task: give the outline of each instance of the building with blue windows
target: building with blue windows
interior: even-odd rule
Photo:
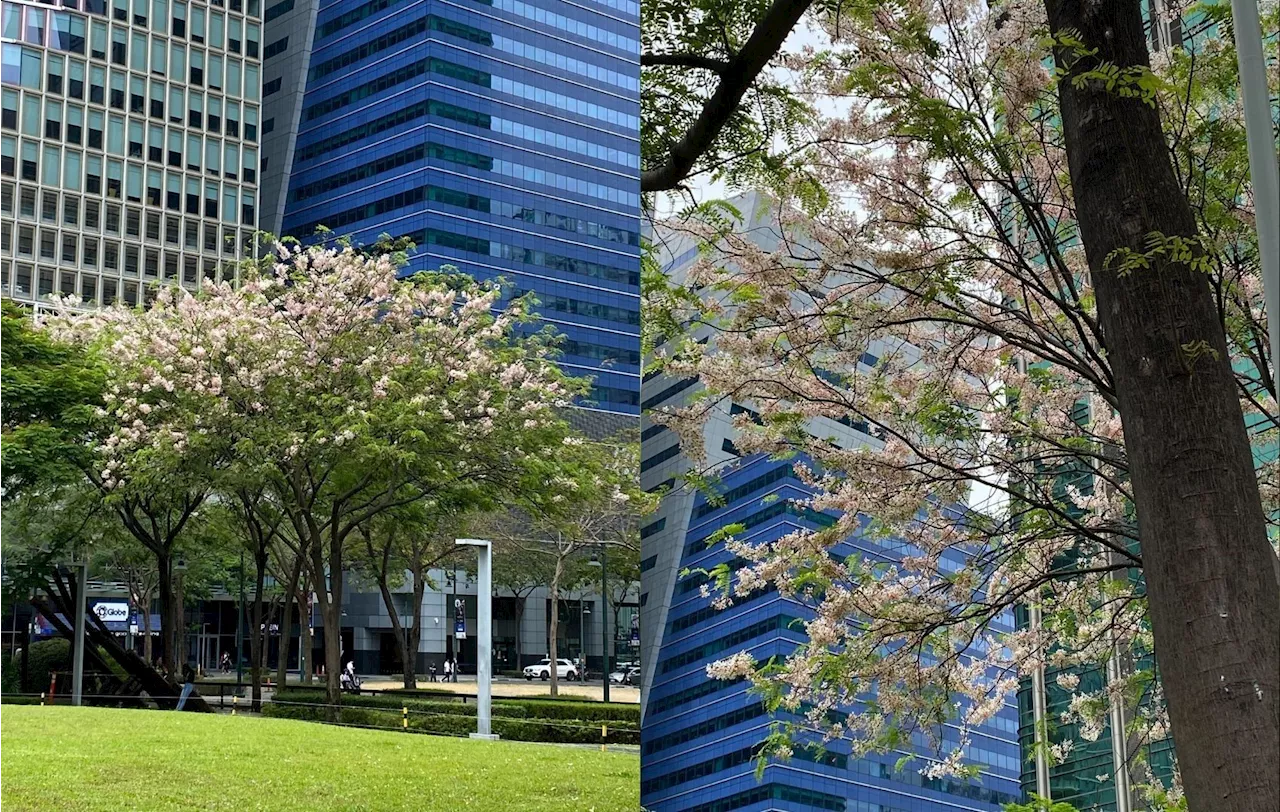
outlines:
[[[449,265],[478,278],[507,280],[513,294],[535,293],[543,319],[564,335],[562,364],[570,374],[593,377],[594,390],[586,407],[618,415],[638,415],[640,366],[639,5],[633,0],[278,0],[265,6],[262,228],[314,241],[319,227],[367,244],[384,234],[411,238],[417,247],[406,273]]]
[[[750,404],[723,402],[703,434],[707,464],[717,471],[719,500],[678,485],[688,464],[673,433],[642,418],[642,486],[649,490],[670,489],[642,532],[641,596],[642,724],[641,800],[644,808],[658,812],[726,812],[730,810],[845,810],[853,812],[994,812],[1021,798],[1017,707],[1008,704],[990,723],[975,730],[965,755],[981,772],[977,781],[925,779],[919,772],[923,760],[937,755],[918,737],[910,750],[921,759],[899,770],[895,762],[908,751],[859,759],[851,758],[848,742],[831,742],[820,752],[797,748],[790,762],[769,764],[758,779],[755,756],[773,721],[745,684],[708,680],[706,664],[744,649],[760,661],[786,655],[805,639],[798,622],[813,617],[807,606],[771,591],[757,593],[725,610],[716,609],[700,590],[706,578],[696,571],[735,560],[713,534],[730,523],[744,526],[739,537],[749,541],[771,541],[799,528],[828,527],[835,517],[796,504],[811,494],[793,472],[793,461],[774,460],[762,455],[741,457],[734,445],[733,415],[750,411]],[[684,402],[701,388],[696,380],[653,375],[641,387],[644,410]],[[745,217],[739,233],[748,232],[763,243],[777,239],[776,218],[766,200],[750,194],[734,201]],[[836,546],[835,555],[856,553],[891,561],[908,552],[903,546],[858,535]],[[824,419],[817,429],[844,445],[875,445],[880,441],[865,424],[843,425]],[[663,242],[668,273],[679,279],[697,255],[696,244],[677,237]],[[955,741],[956,730],[943,727],[943,741]],[[876,364],[873,345],[862,362]],[[1014,628],[1010,612],[1003,627]]]

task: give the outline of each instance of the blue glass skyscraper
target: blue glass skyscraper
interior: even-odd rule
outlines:
[[[639,413],[639,6],[632,0],[381,0],[324,2],[280,0],[265,9],[264,88],[265,110],[264,228],[311,241],[320,225],[368,244],[382,235],[410,237],[418,247],[406,273],[449,265],[478,278],[508,280],[514,294],[535,293],[544,319],[565,335],[563,364],[571,374],[594,377],[593,407],[623,414]]]
[[[790,762],[769,764],[757,778],[755,756],[773,721],[747,683],[710,680],[706,664],[745,649],[759,662],[787,655],[805,640],[801,622],[813,617],[808,606],[767,589],[720,610],[701,592],[707,577],[698,574],[719,564],[742,565],[714,534],[730,523],[743,527],[736,537],[754,543],[774,540],[797,529],[830,526],[835,517],[798,504],[812,494],[794,474],[794,460],[775,460],[763,455],[742,458],[734,444],[733,416],[750,410],[750,404],[723,402],[708,423],[703,437],[707,463],[718,474],[718,500],[677,485],[688,466],[674,432],[642,420],[642,486],[649,490],[670,489],[657,512],[641,531],[642,739],[641,798],[645,810],[692,812],[838,810],[859,812],[998,812],[1003,804],[1020,799],[1017,707],[1009,703],[989,722],[972,731],[964,756],[980,771],[978,780],[926,779],[919,771],[933,752],[919,733],[897,753],[854,759],[847,741],[830,742],[822,752],[797,747]],[[697,380],[654,375],[643,382],[643,409],[680,404],[700,389]],[[768,202],[751,194],[734,202],[746,220],[737,230],[763,242],[778,238]],[[838,558],[855,554],[891,562],[912,551],[906,544],[854,535],[832,550]],[[879,441],[867,424],[840,424],[824,419],[818,429],[844,446],[873,445]],[[668,243],[667,273],[679,278],[698,255],[696,243],[676,239]],[[947,753],[958,742],[959,730],[946,724],[934,730]],[[908,752],[922,757],[899,770],[896,761]],[[870,347],[862,362],[874,366],[876,347]],[[1012,612],[996,627],[1012,630]]]

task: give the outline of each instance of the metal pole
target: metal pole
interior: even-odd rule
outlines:
[[[75,625],[75,638],[73,650],[72,704],[79,707],[82,703],[83,689],[84,655],[86,627],[88,556],[87,550],[83,554],[77,579]]]
[[[1255,214],[1264,296],[1268,314],[1268,327],[1271,355],[1271,369],[1273,380],[1280,381],[1280,295],[1280,173],[1277,168],[1277,159],[1266,74],[1258,0],[1232,0],[1231,5],[1240,79],[1250,171],[1254,194]]]
[[[478,547],[477,589],[478,619],[476,640],[477,650],[477,733],[471,734],[472,738],[495,740],[499,737],[491,732],[491,688],[492,676],[491,665],[492,643],[492,580],[491,576],[492,546],[489,541],[476,539],[456,539],[458,545]]]
[[[607,560],[606,547],[602,543],[601,548],[601,604],[602,614],[601,618],[602,632],[602,663],[603,701],[610,702],[610,686],[609,677],[610,669],[608,620],[610,616],[607,588]]]
[[[240,554],[239,579],[239,607],[236,640],[236,662],[237,688],[241,688],[243,681],[243,639],[245,620],[244,563],[244,550]]]

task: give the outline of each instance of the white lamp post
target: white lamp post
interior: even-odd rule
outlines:
[[[478,548],[477,587],[478,620],[476,637],[477,653],[477,733],[470,734],[472,738],[495,740],[499,737],[491,732],[491,688],[492,676],[491,665],[492,631],[491,627],[492,601],[491,573],[492,569],[492,546],[490,541],[475,539],[457,539],[456,544],[460,546],[473,546]]]

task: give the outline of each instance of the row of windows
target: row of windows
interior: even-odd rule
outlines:
[[[196,90],[187,90],[180,84],[169,85],[155,78],[148,79],[94,65],[87,67],[81,61],[73,59],[68,63],[56,56],[47,59],[44,94],[25,93],[24,110],[35,110],[36,114],[24,124],[24,128],[39,116],[40,98],[46,107],[55,106],[61,110],[62,101],[51,97],[66,95],[69,99],[85,100],[87,77],[89,102],[158,119],[165,119],[167,101],[168,121],[177,124],[185,122],[192,128],[206,128],[210,133],[223,133],[236,138],[242,137],[241,124],[243,109],[244,140],[257,142],[259,109],[256,104],[241,102]],[[5,126],[12,129],[17,125],[10,120],[17,115],[17,90],[5,89],[3,93]],[[39,90],[38,74],[35,87],[24,82],[18,83],[33,90]],[[68,115],[82,108],[68,104]]]
[[[698,383],[697,377],[683,379],[661,391],[645,399],[642,404],[642,408],[647,410],[672,397],[676,394]]]
[[[160,277],[150,280],[134,280],[115,277],[104,277],[91,273],[80,273],[77,285],[77,274],[74,270],[47,268],[21,264],[15,265],[11,276],[8,264],[0,260],[0,295],[32,301],[44,300],[55,292],[65,296],[77,296],[81,301],[91,305],[108,305],[121,304],[131,306],[153,302],[160,285]],[[183,261],[182,277],[184,286],[196,288],[198,279],[234,278],[234,265],[219,266],[211,260],[204,260],[197,269],[196,258],[187,256]],[[175,283],[178,277],[170,277]]]
[[[678,745],[711,735],[747,721],[766,715],[766,710],[762,702],[752,698],[748,705],[718,716],[664,735],[647,739],[644,743],[643,754],[647,756]]]
[[[798,619],[785,615],[777,615],[733,632],[722,638],[708,642],[689,651],[667,658],[661,662],[660,673],[665,674],[713,656],[728,649],[739,647],[751,639],[773,632],[785,630]]]
[[[461,251],[547,268],[577,275],[635,286],[639,284],[639,271],[630,271],[598,263],[485,239],[427,228],[423,233],[427,244],[443,245]],[[290,229],[296,236],[309,237],[322,226],[336,232],[352,224],[428,200],[452,204],[459,193],[438,187],[418,187],[351,209],[336,213],[321,220]],[[388,161],[399,156],[389,156]]]
[[[653,569],[656,565],[658,557],[656,554],[654,555],[642,560],[640,564],[640,570],[642,573]]]
[[[558,345],[564,354],[595,360],[636,366],[640,365],[640,352],[636,350],[630,350],[591,343],[565,338]]]
[[[257,65],[243,64],[238,60],[227,60],[224,67],[223,57],[211,53],[206,64],[204,51],[191,50],[189,71],[187,65],[187,52],[185,46],[174,45],[169,53],[171,58],[166,71],[164,44],[153,43],[151,65],[154,85],[164,76],[188,77],[190,87],[205,87],[206,81],[209,89],[228,96],[228,100],[241,97],[254,103],[259,100],[260,71]],[[6,84],[40,91],[44,58],[42,52],[6,43],[3,47],[3,66],[0,79]],[[61,55],[50,54],[48,92],[62,94],[63,62]],[[69,95],[82,98],[85,75],[83,62],[71,60]],[[129,67],[142,73],[147,71],[146,47],[134,51],[144,57],[132,61]],[[117,89],[123,94],[124,72],[111,71],[113,91]],[[89,77],[100,79],[105,75],[106,68],[90,66]],[[113,106],[123,106],[123,97],[113,94]],[[143,77],[134,75],[130,82],[145,82]],[[106,103],[100,95],[92,100],[98,103]],[[120,66],[125,66],[125,60],[112,60]],[[91,87],[103,87],[100,80]]]
[[[104,194],[111,199],[126,199],[133,202],[143,201],[175,211],[183,211],[183,176],[173,172],[162,173],[157,169],[147,169],[145,175],[142,167],[111,159],[105,160],[95,155],[84,156],[78,151],[23,142],[19,161],[15,139],[7,136],[0,138],[0,175],[40,183],[49,188],[61,187],[74,192],[84,191],[90,194]],[[204,217],[218,218],[220,209],[224,221],[236,223],[237,211],[243,225],[256,225],[255,205],[256,191],[232,185],[204,182]],[[201,184],[198,178],[187,176],[185,180],[185,211],[189,214],[200,214]]]
[[[639,166],[638,151],[619,150],[475,111],[436,100],[427,100],[397,109],[393,112],[313,143],[300,150],[295,161],[306,162],[364,139],[427,116],[438,116],[482,129],[490,129],[514,137],[634,168]]]
[[[640,311],[595,302],[591,302],[548,294],[535,294],[539,302],[539,311],[544,313],[551,312],[564,313],[631,325],[640,325]],[[523,295],[531,291],[521,290],[516,295]]]
[[[774,783],[766,784],[713,801],[686,808],[686,812],[728,812],[755,804],[771,801],[784,801],[787,805],[782,808],[793,809],[803,807],[840,812],[846,812],[846,802],[843,798],[811,790]]]
[[[648,440],[668,430],[666,426],[662,425],[653,425],[641,432],[641,442]]]
[[[101,232],[109,236],[125,236],[215,254],[221,249],[224,253],[235,254],[239,252],[238,231],[232,226],[223,227],[220,241],[218,223],[171,215],[162,216],[161,212],[121,206],[91,198],[83,199],[73,194],[61,194],[55,190],[22,186],[18,191],[17,216],[22,219],[49,225],[55,229],[59,224],[91,239]],[[14,214],[14,187],[5,183],[3,190],[4,199],[0,209],[4,214]]]
[[[716,495],[715,502],[709,501],[695,508],[692,516],[695,521],[704,517],[726,505],[736,502],[749,494],[767,487],[781,480],[794,477],[793,465],[788,464],[775,467],[767,472],[723,493]]]
[[[634,91],[640,90],[638,77],[614,71],[558,53],[506,37],[494,35],[488,31],[435,15],[428,15],[317,64],[309,70],[308,77],[312,82],[349,67],[405,42],[419,42],[427,31],[435,31],[537,62],[553,66],[574,74]]]
[[[911,769],[895,771],[891,765],[863,758],[852,765],[857,773],[907,784],[918,787],[992,804],[1003,805],[1019,802],[1020,795],[1003,792],[956,778],[926,778],[919,770]]]
[[[105,114],[91,108],[87,112],[77,105],[67,105],[65,112],[61,103],[45,99],[44,116],[40,115],[41,99],[29,94],[23,98],[22,134],[106,151],[110,155],[133,158],[177,168],[182,168],[185,144],[186,168],[192,171],[205,170],[210,174],[257,183],[258,153],[255,147],[241,147],[239,143],[203,136],[201,132],[147,123],[143,120]],[[17,99],[4,91],[3,128],[15,130]],[[228,131],[232,130],[232,123],[228,121]],[[238,132],[238,121],[233,129]]]
[[[228,14],[200,5],[189,5],[171,0],[150,0],[150,16],[148,12],[147,0],[133,0],[133,15],[129,14],[128,0],[111,0],[111,14],[106,9],[106,0],[83,0],[82,12],[114,18],[117,22],[150,28],[154,31],[176,37],[191,37],[192,42],[207,42],[211,45],[239,55],[242,45],[247,54],[256,58],[261,32],[260,24],[254,21],[260,1],[248,0],[248,19],[238,16],[246,10],[241,0],[230,0],[229,7],[235,14]],[[64,8],[78,8],[77,0],[63,0]],[[223,0],[211,0],[210,6],[223,6]],[[94,20],[95,27],[101,24],[100,20]]]
[[[289,37],[286,36],[267,45],[263,53],[263,59],[266,60],[278,55],[286,51],[289,43]]]
[[[691,613],[672,620],[668,623],[668,632],[673,633],[678,633],[711,619],[723,615],[723,610],[713,605],[707,605]],[[754,591],[747,596],[737,598],[734,605],[740,607],[776,592],[777,588],[775,584],[771,583],[766,586]]]
[[[637,57],[640,52],[640,44],[638,40],[548,10],[519,0],[477,0],[485,4],[532,21],[568,32],[582,38],[605,44]]]
[[[590,388],[589,397],[595,404],[618,404],[635,406],[638,399],[638,393],[630,389],[594,385]]]
[[[676,456],[680,453],[680,445],[677,443],[643,460],[641,464],[640,471],[642,474],[654,467]],[[645,407],[642,402],[641,407],[643,411]]]
[[[744,530],[760,525],[780,516],[791,516],[802,519],[824,528],[832,527],[837,521],[836,517],[794,503],[788,500],[774,503],[763,509],[730,523],[739,526]],[[708,536],[688,543],[685,548],[684,555],[689,556],[695,555],[713,546],[717,531]]]
[[[760,745],[752,745],[707,761],[684,767],[670,773],[647,780],[642,783],[642,793],[658,791],[756,761],[759,757]],[[848,766],[848,756],[839,753],[818,751],[810,747],[797,747],[791,757],[798,760],[820,764],[842,770]]]
[[[290,11],[294,9],[295,0],[282,0],[282,2],[275,3],[266,9],[263,19],[264,23],[268,23],[282,16]]]
[[[639,127],[639,116],[627,114],[580,99],[500,77],[438,58],[430,57],[405,66],[352,89],[308,106],[304,111],[303,121],[311,121],[426,74],[434,73],[486,88],[509,94],[637,131]]]
[[[685,706],[716,693],[737,687],[741,680],[711,680],[707,679],[699,681],[692,686],[667,696],[659,698],[651,698],[647,708],[647,713],[651,715],[663,713],[668,710]]]
[[[664,529],[666,525],[666,518],[664,517],[641,528],[640,537],[642,540]]]
[[[74,278],[75,272],[72,268],[78,264],[88,268],[114,272],[118,276],[122,274],[145,280],[164,280],[177,281],[181,272],[184,283],[195,284],[197,279],[197,258],[202,255],[187,255],[185,260],[176,253],[142,248],[133,244],[123,244],[110,241],[101,242],[96,238],[79,238],[73,234],[63,234],[60,245],[56,234],[42,231],[39,237],[39,259],[56,262]],[[11,224],[0,225],[0,248],[5,254],[13,253],[22,258],[35,259],[35,236],[28,227],[18,227],[16,250],[11,244]],[[14,281],[18,293],[31,293],[29,281],[21,277]],[[207,277],[217,262],[207,256],[204,260]],[[35,292],[42,297],[53,291],[41,289]],[[74,295],[76,289],[59,291]],[[78,292],[85,298],[93,299],[82,291]]]
[[[428,187],[430,200],[535,225],[541,226],[611,242],[639,247],[639,232],[606,225],[583,219],[551,212],[440,187]]]

